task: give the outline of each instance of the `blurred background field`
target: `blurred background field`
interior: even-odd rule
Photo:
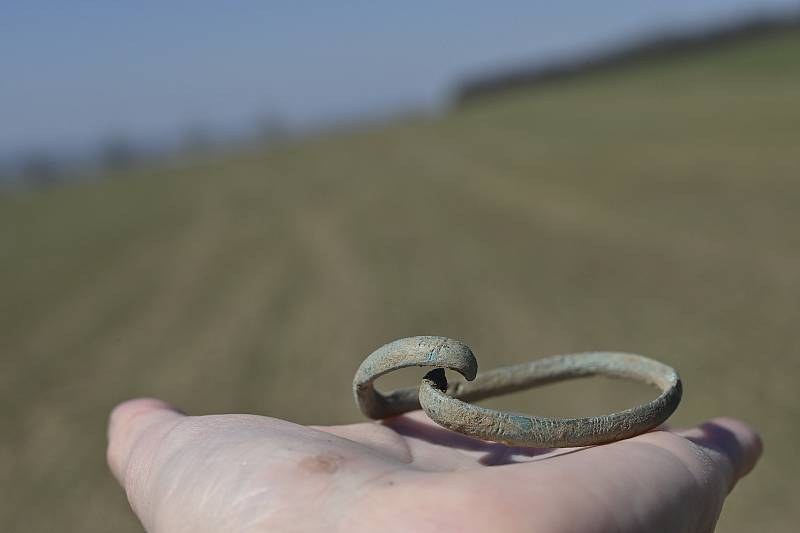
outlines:
[[[124,168],[106,177],[44,188],[9,190],[0,196],[0,386],[2,434],[0,520],[9,531],[136,531],[140,529],[104,464],[105,418],[116,402],[142,395],[161,397],[194,414],[248,411],[317,425],[361,420],[349,391],[353,374],[361,360],[379,345],[402,336],[432,334],[461,338],[474,349],[483,370],[557,353],[606,349],[644,353],[677,367],[685,383],[684,401],[671,422],[683,426],[723,413],[739,417],[761,429],[767,448],[762,462],[729,499],[718,529],[723,532],[796,531],[800,399],[796,393],[800,366],[800,31],[793,30],[526,88],[488,94],[436,116],[409,117],[363,127],[339,128],[276,145],[252,146]],[[551,386],[486,402],[518,411],[564,416],[606,413],[654,395],[633,384],[593,379]],[[419,377],[413,371],[386,383],[414,383]]]

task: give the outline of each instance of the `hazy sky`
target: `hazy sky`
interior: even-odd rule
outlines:
[[[292,124],[306,125],[339,117],[357,116],[406,106],[433,106],[442,101],[457,80],[466,75],[508,65],[538,61],[670,27],[700,24],[744,13],[800,4],[797,0],[726,0],[506,2],[439,1],[365,2],[169,1],[140,1],[136,2],[11,0],[0,3],[0,156],[31,149],[78,149],[88,147],[113,134],[138,139],[174,137],[193,123],[222,128],[247,125],[260,115],[276,114]]]

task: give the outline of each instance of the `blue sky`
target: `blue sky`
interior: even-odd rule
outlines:
[[[260,116],[277,115],[292,125],[305,126],[333,119],[362,116],[408,107],[436,108],[460,78],[474,73],[581,52],[665,28],[697,25],[746,13],[800,5],[796,0],[625,1],[501,2],[373,2],[159,1],[122,2],[92,1],[11,1],[0,2],[0,156],[35,149],[85,149],[110,136],[122,135],[134,139],[170,139],[196,123],[218,128],[244,127]]]

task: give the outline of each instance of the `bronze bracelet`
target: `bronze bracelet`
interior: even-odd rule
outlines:
[[[472,437],[510,444],[539,447],[571,447],[608,443],[639,435],[663,423],[676,409],[681,399],[682,385],[677,372],[669,366],[640,355],[611,352],[593,352],[553,356],[530,362],[496,369],[477,376],[477,360],[469,347],[457,340],[442,337],[422,336],[401,339],[385,345],[369,355],[359,367],[354,380],[354,395],[361,411],[370,418],[381,419],[422,408],[433,421],[447,428]],[[593,375],[600,375],[637,380],[658,387],[662,392],[656,399],[629,409],[607,415],[578,418],[550,418],[507,413],[467,403],[554,382]],[[378,377],[397,369],[411,366],[434,367],[424,378],[420,387],[400,389],[384,395],[375,390],[374,382]],[[455,370],[467,379],[448,386],[443,369]]]

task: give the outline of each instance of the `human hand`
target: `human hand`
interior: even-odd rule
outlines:
[[[509,446],[475,440],[434,425],[421,411],[383,421],[324,427],[308,427],[273,418],[249,415],[186,416],[159,400],[141,399],[123,403],[112,412],[109,428],[108,463],[127,493],[131,507],[149,532],[364,531],[375,532],[480,531],[595,532],[712,532],[725,498],[736,482],[753,468],[762,451],[757,433],[736,419],[720,418],[684,431],[654,431],[623,441],[595,447],[550,450]]]

